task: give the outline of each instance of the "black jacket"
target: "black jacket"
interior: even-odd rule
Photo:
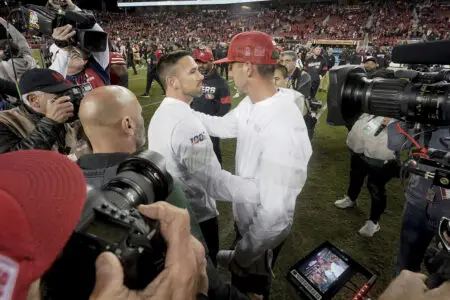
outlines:
[[[98,188],[106,183],[115,176],[118,165],[127,158],[131,154],[123,153],[112,153],[108,154],[91,154],[83,156],[78,160],[78,164],[85,175],[87,183]],[[230,285],[222,282],[216,269],[209,258],[207,256],[207,272],[209,283],[209,298],[203,295],[198,295],[197,299],[238,300],[248,300],[248,297],[240,293],[237,289]],[[190,214],[192,219],[193,214],[191,212]],[[201,240],[202,238],[196,237]]]
[[[301,93],[306,98],[310,97],[311,89],[311,76],[306,72],[297,67],[294,72],[292,76],[289,76],[289,81],[291,88],[292,88]]]
[[[23,105],[19,108],[24,114],[36,124],[36,126],[29,136],[24,138],[18,135],[8,126],[0,122],[0,154],[12,151],[21,150],[39,149],[42,150],[52,150],[52,147],[56,144],[60,145],[59,148],[59,152],[63,154],[69,154],[70,149],[66,148],[64,139],[65,137],[65,132],[64,125],[47,118],[42,114],[35,112]]]

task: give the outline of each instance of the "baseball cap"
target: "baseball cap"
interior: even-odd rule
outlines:
[[[265,33],[256,31],[250,31],[241,33],[234,36],[230,43],[227,57],[223,59],[213,62],[216,64],[231,62],[250,62],[254,64],[276,64],[279,57],[279,52],[272,37]]]
[[[64,78],[63,75],[57,72],[50,69],[42,69],[37,68],[26,71],[22,76],[19,83],[20,92],[23,94],[38,91],[49,93],[54,93],[56,94],[72,88],[74,84]]]
[[[213,56],[211,52],[204,50],[195,50],[193,54],[194,59],[200,61],[204,63],[208,62],[212,62],[213,60]]]
[[[0,279],[0,299],[24,300],[27,296],[30,284],[42,276],[61,252],[77,224],[84,206],[86,195],[85,179],[81,170],[77,165],[64,156],[56,152],[40,150],[29,150],[12,152],[0,155]]]

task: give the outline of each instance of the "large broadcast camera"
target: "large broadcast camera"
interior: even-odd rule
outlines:
[[[72,25],[76,33],[75,37],[69,43],[64,45],[60,44],[59,47],[74,46],[78,46],[83,50],[89,52],[102,52],[106,50],[107,42],[107,33],[92,29],[97,22],[92,12],[86,11],[69,11],[57,10],[31,4],[14,9],[10,13],[9,22],[21,32],[29,32],[33,34],[52,35],[54,28],[60,27],[68,24]]]
[[[379,78],[369,79],[364,69],[359,66],[340,66],[330,70],[330,85],[327,98],[328,112],[327,120],[328,124],[335,126],[347,125],[362,113],[387,117],[403,121],[408,129],[414,129],[415,135],[411,136],[397,123],[396,129],[406,136],[416,147],[411,151],[411,155],[402,165],[407,172],[432,180],[434,185],[450,189],[450,150],[445,151],[428,148],[428,140],[434,130],[450,128],[450,70],[424,73],[407,70],[401,70],[395,73],[396,79],[389,79]],[[393,49],[392,60],[397,63],[406,64],[422,64],[426,65],[439,64],[446,65],[450,64],[450,57],[448,53],[450,46],[450,40],[398,46]],[[450,279],[450,240],[448,239],[450,230],[448,219],[444,217],[441,221],[438,237],[440,247],[432,248],[425,261],[431,276],[427,284],[431,289]],[[413,138],[423,134],[425,138],[423,147]],[[439,142],[448,149],[450,145],[450,138],[444,138]]]
[[[41,294],[43,300],[56,299],[79,300],[88,299],[93,290],[95,283],[95,261],[99,254],[105,251],[109,251],[115,254],[121,261],[124,271],[124,283],[129,289],[140,290],[144,288],[164,269],[166,245],[159,232],[159,223],[145,218],[138,212],[137,207],[142,204],[150,204],[156,201],[165,200],[172,189],[172,177],[167,173],[163,157],[156,152],[146,151],[140,154],[129,157],[118,166],[116,176],[98,190],[88,186],[86,203],[80,219],[72,235],[60,256],[41,280]]]

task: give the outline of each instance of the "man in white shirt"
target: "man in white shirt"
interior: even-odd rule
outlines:
[[[210,135],[222,138],[237,138],[236,161],[236,174],[241,177],[254,179],[258,187],[260,198],[260,204],[233,203],[233,212],[237,228],[237,241],[230,267],[232,274],[232,284],[243,292],[263,295],[267,300],[270,291],[272,267],[284,241],[288,235],[292,225],[296,199],[303,187],[307,177],[307,167],[312,151],[305,123],[294,101],[285,101],[291,95],[289,90],[277,90],[273,80],[275,66],[279,56],[272,38],[265,33],[252,31],[238,34],[232,39],[227,58],[214,63],[229,63],[231,76],[239,92],[247,95],[236,108],[223,117],[214,117],[196,112]]]
[[[198,221],[207,245],[211,259],[216,263],[216,256],[219,246],[218,214],[215,199],[257,204],[259,200],[258,190],[254,182],[235,176],[221,168],[220,164],[216,157],[210,137],[206,129],[190,107],[193,97],[201,96],[203,75],[199,72],[198,67],[188,51],[175,51],[161,57],[158,63],[156,71],[166,92],[166,97],[154,114],[150,122],[148,133],[149,149],[161,153],[165,158],[167,169],[174,179],[182,185],[186,196]]]

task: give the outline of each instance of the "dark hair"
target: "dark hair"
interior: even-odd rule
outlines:
[[[270,65],[262,64],[258,64],[257,66],[256,64],[257,70],[258,72],[261,77],[273,77],[275,70],[275,66],[277,65]]]
[[[161,57],[157,64],[156,69],[156,73],[164,89],[167,89],[166,79],[171,72],[173,68],[178,62],[180,59],[186,56],[190,56],[191,54],[190,52],[183,50],[178,50],[166,54]]]
[[[282,74],[284,78],[287,78],[288,76],[288,72],[287,68],[284,65],[278,64],[275,66],[275,70],[279,70]]]

